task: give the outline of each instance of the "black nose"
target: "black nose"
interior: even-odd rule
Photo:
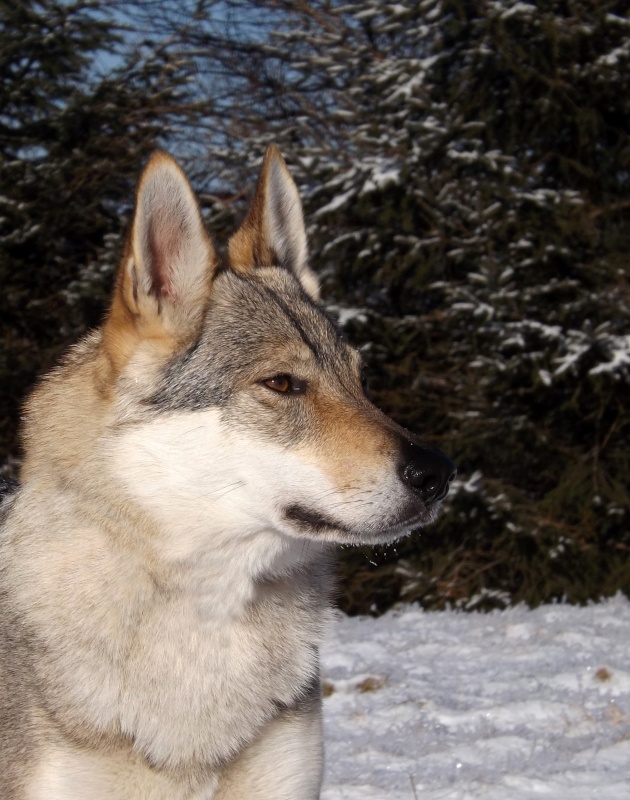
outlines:
[[[425,503],[430,503],[442,500],[449,492],[449,483],[456,477],[456,466],[449,458],[440,451],[423,447],[407,440],[403,443],[399,472],[401,479],[416,492]]]

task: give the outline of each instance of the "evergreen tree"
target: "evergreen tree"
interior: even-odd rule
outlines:
[[[15,452],[18,407],[37,374],[54,363],[66,346],[101,317],[115,261],[119,255],[122,220],[133,198],[133,183],[145,158],[191,107],[182,94],[187,77],[184,65],[145,45],[131,47],[124,30],[114,19],[116,4],[90,0],[23,0],[18,3],[0,0],[0,280],[4,289],[0,297],[1,338],[0,363],[0,442],[4,451]]]
[[[225,146],[215,152],[239,183],[271,138],[289,154],[306,200],[314,263],[340,305],[352,336],[368,350],[376,400],[399,419],[458,458],[463,479],[447,513],[435,528],[381,556],[386,562],[373,571],[354,554],[347,557],[350,578],[348,608],[386,605],[401,596],[431,604],[451,603],[485,607],[521,599],[534,603],[564,596],[576,601],[630,587],[628,374],[630,370],[629,299],[626,268],[630,239],[626,224],[630,149],[630,45],[627,2],[522,3],[513,1],[470,3],[459,0],[319,2],[287,2],[249,5],[271,29],[223,47],[225,71],[237,75]],[[192,33],[196,45],[204,46],[204,22]]]

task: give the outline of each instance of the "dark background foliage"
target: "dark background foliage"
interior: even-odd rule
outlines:
[[[620,590],[630,594],[629,461],[630,295],[627,266],[630,249],[630,3],[619,0],[556,2],[425,0],[419,2],[267,0],[102,3],[27,0],[18,6],[0,1],[0,272],[1,278],[0,439],[3,455],[17,457],[16,431],[19,402],[37,374],[102,314],[140,166],[158,144],[172,151],[186,167],[200,195],[209,225],[223,242],[241,216],[263,150],[275,140],[286,155],[304,198],[314,266],[341,321],[369,360],[373,399],[396,419],[456,457],[461,477],[439,523],[385,550],[343,550],[342,607],[352,611],[379,611],[402,599],[433,607],[492,608],[512,602],[583,601]]]

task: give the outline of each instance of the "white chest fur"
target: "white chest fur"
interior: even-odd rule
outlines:
[[[229,620],[213,618],[206,606],[183,598],[170,598],[146,615],[129,652],[120,684],[120,705],[119,716],[122,732],[132,736],[140,749],[157,765],[177,766],[184,762],[216,763],[231,758],[276,712],[278,704],[291,706],[314,678],[317,670],[316,648],[321,638],[322,621],[298,602],[288,602],[287,592],[268,589],[244,613]]]
[[[49,709],[65,730],[129,737],[137,751],[153,765],[169,769],[211,767],[230,759],[256,736],[262,725],[277,713],[278,705],[292,706],[317,673],[317,649],[327,622],[327,590],[317,562],[273,582],[250,578],[240,570],[221,570],[213,575],[212,559],[180,567],[186,573],[162,585],[147,568],[146,560],[95,528],[66,525],[71,509],[62,508],[58,525],[49,515],[50,547],[31,548],[25,540],[8,578],[14,598],[27,613],[29,628],[36,634],[38,655],[33,665]],[[248,559],[236,553],[225,554],[235,565]],[[39,575],[37,584],[29,577]]]
[[[101,756],[69,749],[50,748],[43,755],[26,791],[26,800],[127,800],[132,795],[137,800],[211,800],[215,796],[218,780],[215,775],[192,790],[186,785],[173,781],[138,761],[132,761],[112,756]]]

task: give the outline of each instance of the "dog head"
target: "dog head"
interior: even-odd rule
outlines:
[[[203,536],[215,529],[249,535],[264,528],[285,536],[348,543],[389,541],[433,519],[456,471],[452,461],[394,423],[369,402],[363,390],[361,359],[320,305],[318,283],[307,262],[307,241],[298,191],[277,148],[271,146],[266,153],[255,195],[245,221],[229,243],[227,264],[221,267],[205,232],[193,192],[179,167],[166,154],[153,155],[140,181],[131,233],[102,340],[114,378],[118,415],[109,459],[128,492],[164,524],[191,524]]]

